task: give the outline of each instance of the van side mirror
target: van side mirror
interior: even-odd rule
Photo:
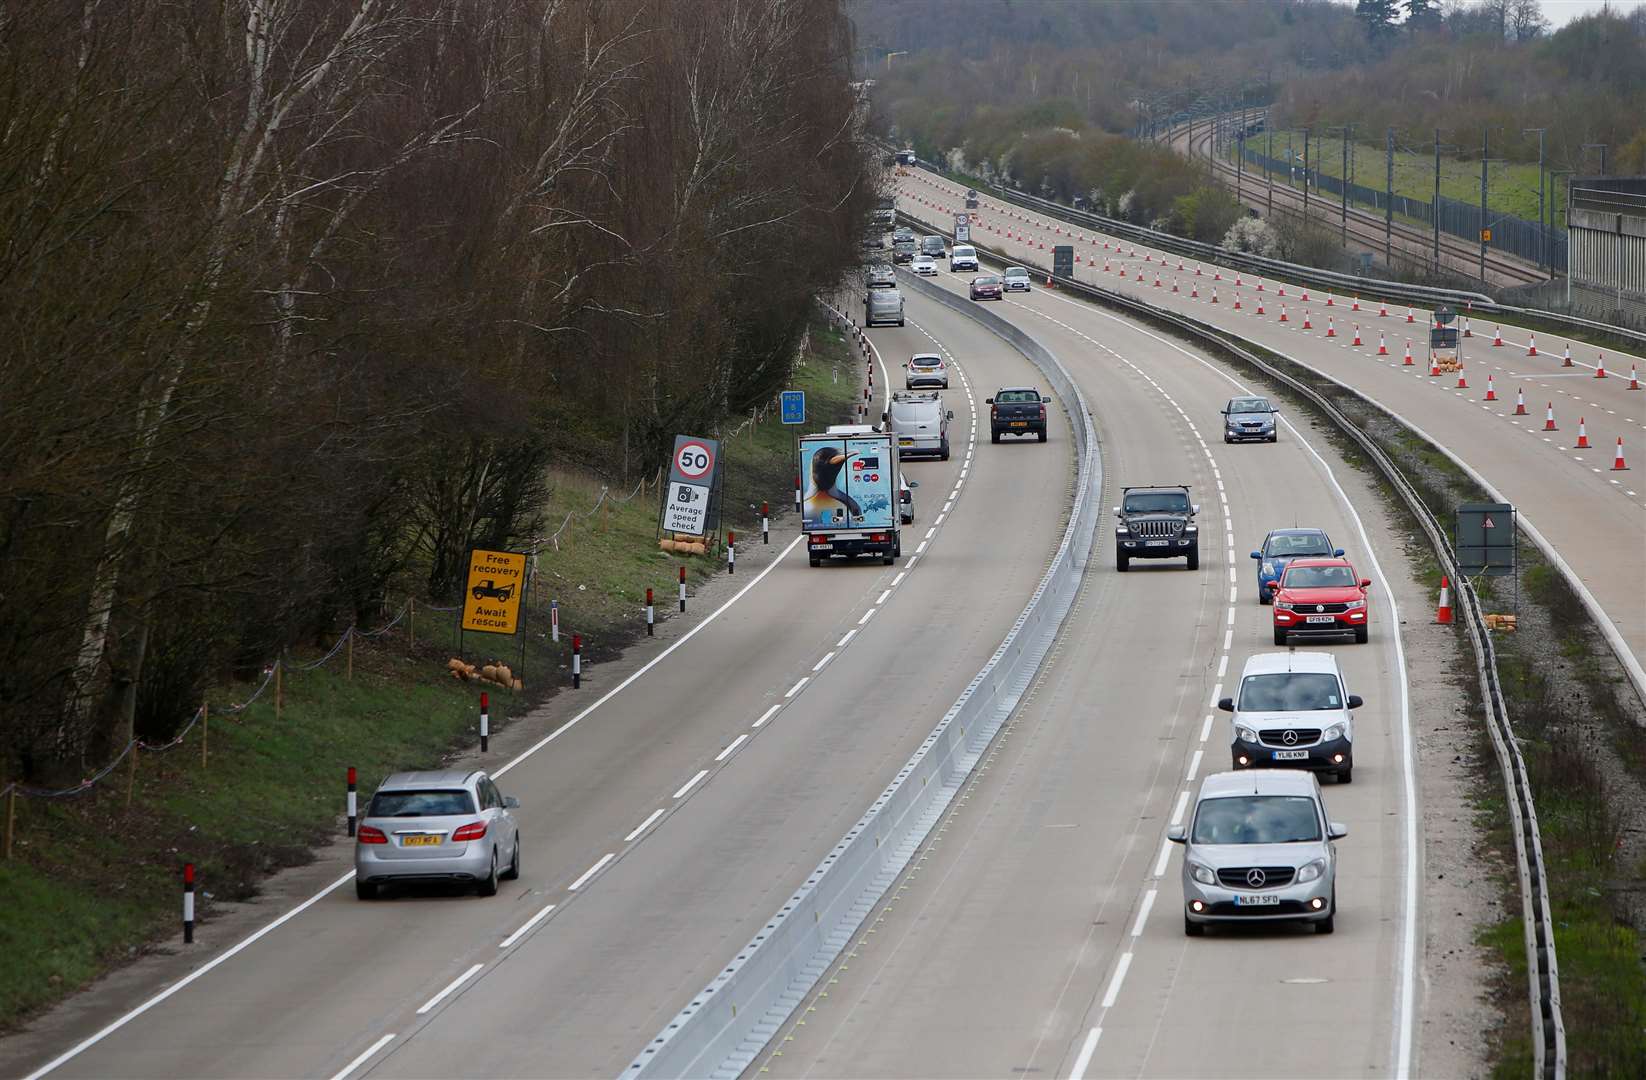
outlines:
[[[1262,560],[1262,555],[1261,551],[1254,550],[1250,553],[1250,557],[1255,560]]]
[[[1167,836],[1168,840],[1174,843],[1182,844],[1186,843],[1186,827],[1182,825],[1173,825],[1168,827]]]
[[[1338,822],[1328,822],[1328,838],[1335,841],[1344,838],[1348,836],[1348,830],[1346,825]]]
[[[907,481],[907,486],[912,489],[920,487],[920,482],[913,480]]]
[[[1201,508],[1200,504],[1196,503],[1191,505],[1191,514],[1196,515],[1200,513]]]
[[[1220,699],[1217,706],[1221,711],[1230,712],[1234,712],[1234,703],[1232,697],[1225,697]]]
[[[1123,516],[1121,508],[1117,506],[1113,508],[1113,513],[1116,518],[1122,518]]]
[[[1347,707],[1351,710],[1360,708],[1364,703],[1362,698],[1358,695],[1350,694],[1347,698]]]

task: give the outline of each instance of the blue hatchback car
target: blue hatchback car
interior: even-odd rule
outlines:
[[[1272,603],[1275,587],[1287,564],[1294,558],[1309,557],[1343,557],[1344,550],[1334,547],[1329,537],[1323,530],[1306,528],[1275,529],[1268,533],[1260,550],[1251,552],[1251,558],[1258,561],[1258,596],[1260,603],[1266,605]]]

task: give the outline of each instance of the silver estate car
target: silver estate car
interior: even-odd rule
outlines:
[[[1335,927],[1335,841],[1348,835],[1344,825],[1328,820],[1319,785],[1312,773],[1283,770],[1254,769],[1208,775],[1203,782],[1188,826],[1170,826],[1168,839],[1185,847],[1181,876],[1184,899],[1184,930],[1188,936],[1201,936],[1209,923],[1304,921],[1312,924],[1316,933],[1331,934]]]
[[[499,880],[520,876],[520,833],[511,811],[519,805],[516,798],[503,796],[486,773],[477,769],[395,773],[378,786],[358,826],[355,851],[356,893],[362,901],[375,898],[381,885],[397,882],[454,882],[475,884],[481,897],[496,895]]]

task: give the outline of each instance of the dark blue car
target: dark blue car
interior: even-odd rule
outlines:
[[[1251,558],[1258,561],[1258,595],[1260,603],[1266,605],[1272,602],[1275,586],[1288,563],[1294,558],[1307,557],[1343,557],[1344,551],[1333,546],[1329,537],[1323,530],[1307,528],[1276,529],[1268,533],[1260,550],[1251,552]]]

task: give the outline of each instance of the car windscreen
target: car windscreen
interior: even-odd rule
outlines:
[[[1026,269],[1017,267],[1013,267],[1004,271],[1004,277],[1009,279],[1014,278],[1026,278],[1029,276]]]
[[[1187,495],[1178,492],[1127,494],[1124,503],[1124,510],[1128,513],[1187,513],[1190,507]]]
[[[1237,398],[1230,401],[1228,405],[1228,410],[1230,414],[1245,413],[1258,413],[1267,414],[1271,412],[1271,407],[1265,398]]]
[[[1346,566],[1304,567],[1293,566],[1287,569],[1282,579],[1282,588],[1350,588],[1356,586],[1357,582],[1352,569]]]
[[[367,817],[417,817],[462,815],[475,813],[474,799],[468,791],[461,789],[442,789],[438,790],[407,790],[381,791],[374,794]]]
[[[1273,557],[1292,558],[1302,556],[1331,556],[1333,552],[1326,536],[1320,532],[1311,534],[1282,534],[1269,537],[1264,554]]]
[[[1338,680],[1334,674],[1322,672],[1285,672],[1252,675],[1243,679],[1237,708],[1242,712],[1278,712],[1332,710],[1344,708]]]
[[[967,246],[957,246],[953,252],[953,256],[965,258],[975,258],[975,250]]]
[[[1191,841],[1196,844],[1271,844],[1320,841],[1321,825],[1314,799],[1307,796],[1281,795],[1252,795],[1212,798],[1201,802],[1196,811]]]
[[[911,366],[915,368],[931,369],[935,369],[941,366],[942,362],[940,357],[932,356],[915,356],[911,358]]]
[[[973,284],[980,285],[998,285],[1000,280],[996,277],[991,275],[984,275],[973,279]]]
[[[998,392],[995,396],[996,403],[1039,403],[1040,395],[1034,390],[1006,390]]]

